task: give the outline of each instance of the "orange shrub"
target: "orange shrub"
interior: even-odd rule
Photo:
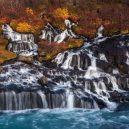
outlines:
[[[16,58],[16,54],[12,52],[10,52],[6,50],[0,50],[0,63],[4,63],[3,62],[11,59]]]
[[[34,15],[34,11],[30,8],[28,8],[30,7],[26,8],[26,13],[29,15]]]
[[[6,50],[6,47],[8,43],[7,39],[6,41],[3,36],[0,36],[0,63],[4,63],[2,62],[12,59],[16,57],[16,54],[12,52],[10,52]]]
[[[70,48],[74,48],[81,47],[83,44],[83,40],[81,39],[69,39],[66,43],[69,49]]]
[[[70,17],[70,16],[69,12],[67,8],[57,8],[54,12],[54,17],[57,18],[66,19]]]
[[[54,10],[53,15],[55,18],[64,19],[62,20],[70,18],[71,19],[75,21],[79,19],[78,15],[74,12],[76,11],[72,12],[74,11],[67,9],[69,8],[56,8],[58,9]]]
[[[71,10],[67,8],[58,8],[54,10],[52,14],[54,15],[50,17],[52,17],[52,23],[56,26],[57,26],[62,30],[66,29],[65,28],[64,20],[66,19],[70,19],[74,21],[77,21],[79,18],[76,12],[77,11],[75,11],[71,9]]]
[[[10,25],[12,27],[15,29],[16,29],[18,23],[17,20],[11,20]]]
[[[18,24],[16,28],[17,31],[20,32],[30,32],[34,33],[35,32],[34,27],[29,24],[26,22],[22,22],[18,23]]]
[[[9,22],[11,20],[7,17],[2,17],[4,18],[0,18],[0,24],[4,24]]]
[[[123,34],[125,34],[129,33],[129,30],[127,29],[123,29],[125,30],[121,30],[122,35]]]

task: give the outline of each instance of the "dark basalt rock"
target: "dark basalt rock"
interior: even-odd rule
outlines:
[[[117,107],[116,112],[124,111],[128,111],[129,109],[129,102],[124,102],[126,103],[122,103]]]
[[[48,81],[47,77],[43,76],[38,80],[38,83],[42,85],[43,87],[48,85]]]
[[[51,68],[57,68],[57,64],[55,62],[47,61],[43,61],[43,65],[46,67]]]
[[[34,60],[34,57],[32,56],[26,56],[28,57],[24,56],[20,56],[16,58],[18,59],[16,60],[30,64],[33,64]]]

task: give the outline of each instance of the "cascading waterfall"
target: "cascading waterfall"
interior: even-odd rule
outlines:
[[[67,100],[67,108],[70,109],[74,108],[74,93],[73,95],[72,90],[71,92],[69,88],[66,92]]]
[[[110,37],[104,37],[102,34],[103,29],[102,25],[97,34],[97,37],[94,39],[85,43],[81,48],[75,49],[71,49],[58,54],[52,62],[48,62],[49,67],[36,63],[31,65],[13,60],[6,63],[2,65],[3,69],[0,75],[0,110],[18,110],[38,108],[66,108],[70,109],[77,108],[103,108],[107,107],[111,109],[122,103],[129,101],[129,77],[128,73],[129,63],[128,45],[124,44],[124,39],[129,40],[128,35],[122,36],[121,35]],[[33,55],[37,50],[37,48],[33,40],[34,40],[32,35],[22,35],[22,40],[17,32],[16,34],[15,32],[16,38],[12,38],[13,43],[9,45],[9,49],[14,49],[12,50],[21,54],[19,55]],[[54,29],[51,25],[47,25],[41,37],[47,39],[51,42],[56,37],[62,37],[63,32],[59,34]],[[10,29],[9,30],[8,36],[12,35],[13,30],[7,26],[2,26],[4,30]],[[62,38],[64,40],[68,36],[71,38],[76,36],[70,30],[67,36]],[[67,27],[72,27],[72,24],[67,21]],[[60,39],[56,41],[60,43]],[[51,63],[53,67],[51,69]]]
[[[65,23],[66,29],[61,31],[59,31],[53,27],[50,23],[47,24],[42,31],[42,35],[39,37],[42,39],[47,39],[49,43],[56,42],[57,43],[61,43],[65,41],[66,39],[71,38],[77,38],[77,35],[72,31],[72,27],[75,25],[77,25],[71,21],[67,19],[66,19],[64,23]]]
[[[42,91],[38,91],[38,93],[41,98],[43,107],[46,108],[48,108],[48,103],[47,105],[46,97]]]
[[[100,60],[104,60],[104,61],[108,62],[106,56],[103,54],[101,53],[99,54],[100,58],[99,56]]]
[[[98,47],[100,47],[104,45],[107,47],[105,42],[108,40],[108,37],[105,38],[105,37],[98,35],[100,36],[99,39],[94,40],[94,44],[87,46],[86,48],[85,46],[79,49],[74,51],[72,50],[70,50],[66,52],[61,53],[58,55],[57,56],[53,62],[55,62],[63,69],[72,71],[75,66],[78,68],[77,79],[75,74],[72,80],[73,82],[73,86],[77,87],[85,85],[85,92],[83,95],[84,98],[91,97],[91,98],[93,101],[94,102],[96,102],[95,107],[98,107],[100,101],[109,108],[113,108],[117,107],[118,103],[118,101],[121,101],[121,98],[119,98],[121,96],[122,98],[121,94],[124,94],[125,91],[121,88],[121,85],[126,85],[127,88],[128,86],[128,84],[120,84],[120,82],[118,80],[119,76],[122,80],[119,67],[115,66],[116,67],[112,66],[114,64],[110,64],[111,58],[113,62],[114,59],[109,56],[110,53],[108,53],[108,55],[104,53],[104,51],[99,48],[100,49],[96,49]],[[112,95],[116,97],[118,97],[117,102],[113,102]],[[125,56],[124,54],[125,59],[127,56],[126,63],[127,65],[128,63],[128,50]],[[96,52],[91,46],[93,45],[93,47],[98,51]],[[75,94],[78,96],[79,91],[77,94],[74,91],[74,96]],[[82,65],[83,63],[83,66],[87,66],[86,67],[82,67]],[[117,47],[113,49],[119,49]],[[124,45],[120,48],[123,49],[125,48],[122,48]],[[85,102],[89,101],[90,100],[86,100]],[[112,68],[110,69],[108,71],[108,68]],[[94,46],[98,46],[95,48]],[[74,73],[76,74],[76,72],[72,72]],[[79,74],[79,72],[81,73],[83,74]],[[116,38],[114,37],[113,36],[114,39],[113,40]],[[114,56],[114,52],[113,55],[111,56]],[[92,107],[93,105],[93,103],[92,102]],[[107,49],[111,50],[108,48],[107,48]],[[81,57],[85,56],[84,57],[84,58]],[[126,80],[128,80],[127,77]],[[126,100],[128,98],[127,96]],[[100,51],[99,53],[98,50]]]
[[[127,58],[126,63],[127,64],[129,65],[129,52],[127,50],[126,54]]]
[[[33,34],[23,34],[16,32],[7,24],[6,24],[2,26],[3,32],[3,33],[5,36],[9,41],[8,46],[8,50],[13,52],[17,54],[17,55],[28,56],[35,56],[37,55],[38,47],[36,43],[35,45],[35,41],[34,36]]]

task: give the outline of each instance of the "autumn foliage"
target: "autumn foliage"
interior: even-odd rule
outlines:
[[[26,22],[21,22],[17,24],[16,31],[21,32],[33,32],[33,27]]]
[[[57,8],[54,12],[54,17],[57,18],[68,19],[70,16],[69,12],[67,8]]]
[[[4,62],[5,61],[15,58],[17,56],[15,54],[6,50],[7,41],[1,36],[0,37],[0,64]]]
[[[53,43],[49,44],[51,43],[49,43],[45,40],[41,40],[38,45],[39,45],[39,54],[43,52],[45,53],[45,57],[41,59],[44,60],[50,60],[54,57],[59,53],[65,50],[70,48],[74,48],[81,47],[83,43],[83,40],[81,39],[70,39],[66,42],[62,42],[61,44]]]
[[[6,42],[8,41],[3,40],[3,37],[1,36],[2,32],[1,26],[6,23],[9,23],[12,27],[14,29],[19,32],[29,32],[34,33],[35,37],[39,37],[40,34],[42,29],[47,22],[51,22],[53,25],[59,27],[63,31],[65,27],[64,23],[64,19],[68,18],[76,22],[78,22],[78,27],[74,28],[76,32],[77,33],[86,35],[90,37],[94,37],[96,32],[96,29],[102,24],[104,25],[105,29],[105,34],[107,35],[111,35],[115,33],[129,33],[129,2],[126,0],[71,0],[63,1],[57,0],[7,0],[3,0],[1,1],[0,2],[0,9],[1,7],[0,14],[0,48],[1,54],[4,49],[5,51]],[[47,53],[46,59],[49,59],[57,54],[57,53],[69,48],[71,48],[78,47],[82,45],[82,41],[69,40],[65,43],[63,43],[59,45],[55,44],[56,43],[49,44],[45,41],[41,41],[39,44],[40,48],[40,51],[45,51],[45,53]],[[0,57],[1,60],[3,58],[1,57]]]

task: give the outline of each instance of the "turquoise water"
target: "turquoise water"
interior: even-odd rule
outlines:
[[[0,129],[129,129],[129,111],[116,112],[105,110],[81,110],[77,109],[73,110],[66,110],[56,109],[54,110],[30,110],[26,111],[10,112],[1,112],[0,115]]]

